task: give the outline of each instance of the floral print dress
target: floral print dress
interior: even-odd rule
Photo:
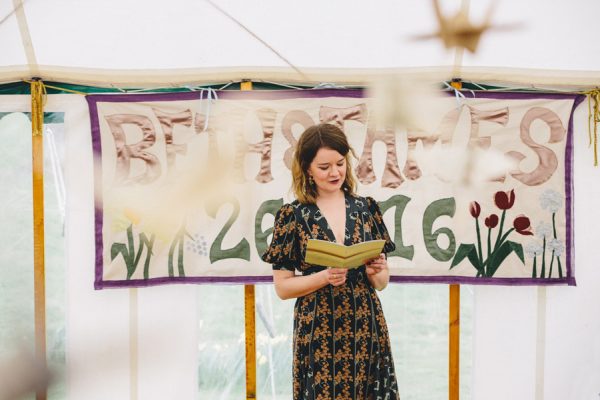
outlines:
[[[293,400],[344,400],[348,399],[397,400],[399,396],[387,326],[378,296],[369,282],[364,265],[356,269],[349,270],[345,284],[336,287],[328,285],[296,300],[294,312],[293,352]],[[335,237],[329,225],[317,206],[296,201],[283,206],[276,214],[272,242],[261,259],[273,265],[273,269],[293,271],[306,275],[322,271],[325,267],[304,263],[304,256],[308,240],[313,239],[335,241]],[[381,212],[375,200],[369,197],[356,197],[345,192],[346,210],[345,245],[378,239],[386,240],[383,252],[392,252],[395,247],[384,224]]]

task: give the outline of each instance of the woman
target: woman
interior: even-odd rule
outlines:
[[[294,399],[354,399],[399,399],[397,384],[387,328],[380,302],[374,289],[383,290],[389,282],[389,272],[385,254],[356,269],[329,268],[307,264],[304,259],[308,239],[328,240],[347,245],[369,240],[386,239],[383,251],[387,253],[395,249],[383,221],[381,212],[376,202],[371,198],[358,197],[355,193],[356,183],[350,167],[350,153],[354,154],[344,133],[334,125],[322,124],[308,128],[299,138],[292,165],[293,189],[297,200],[282,207],[276,214],[272,242],[261,259],[272,264],[276,292],[281,299],[297,298],[294,314],[293,359],[293,387]]]

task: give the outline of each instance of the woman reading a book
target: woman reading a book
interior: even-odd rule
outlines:
[[[375,200],[369,197],[360,197],[355,193],[356,183],[350,164],[350,155],[354,153],[344,133],[332,124],[321,124],[308,128],[299,138],[292,164],[292,185],[296,200],[283,206],[276,214],[272,241],[262,259],[272,264],[276,293],[283,299],[295,298],[293,353],[293,392],[295,400],[306,399],[384,399],[395,400],[399,397],[387,326],[376,290],[383,290],[389,282],[389,271],[385,254],[395,249],[382,218],[382,214]],[[305,262],[306,247],[310,239],[324,240],[348,246],[371,240],[386,240],[381,255],[354,269],[322,267]]]

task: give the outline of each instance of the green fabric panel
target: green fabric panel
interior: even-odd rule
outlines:
[[[191,91],[186,87],[173,87],[153,89],[145,91],[139,91],[144,88],[111,88],[80,85],[47,81],[46,84],[57,87],[67,89],[63,90],[52,88],[47,88],[47,94],[70,94],[67,90],[71,90],[88,94],[136,92],[137,93],[159,93],[182,92]],[[30,94],[30,84],[26,82],[21,81],[2,84],[0,84],[0,95],[17,95]],[[463,90],[481,91],[482,89],[487,90],[491,90],[508,89],[504,87],[464,82],[462,84]],[[253,90],[288,90],[292,88],[271,83],[259,82],[253,82]],[[201,88],[208,88],[219,89],[227,84],[227,81],[218,83],[202,85]],[[227,86],[225,90],[240,90],[240,83],[236,82]],[[529,92],[533,93],[542,91],[529,88],[523,89],[511,89],[511,91],[520,92]],[[298,88],[309,89],[315,86],[311,85],[294,84],[293,86]],[[447,86],[442,82],[439,89],[446,90]],[[357,85],[350,88],[359,89]],[[450,80],[446,82],[450,85]],[[199,85],[194,89],[199,89]]]
[[[188,92],[192,89],[186,87],[171,87],[146,89],[144,88],[115,88],[99,87],[71,84],[58,82],[44,81],[48,85],[67,90],[63,90],[47,87],[47,94],[73,94],[70,90],[87,94],[116,93],[167,93]],[[0,85],[0,95],[30,95],[30,84],[26,82],[14,82]],[[275,84],[259,82],[253,82],[253,90],[273,90],[292,89],[287,87]],[[219,89],[228,84],[226,81],[218,83],[194,86],[192,90],[197,90],[205,88]],[[236,82],[227,86],[224,90],[240,90],[240,83]],[[305,89],[314,87],[311,85],[293,85],[296,87]]]
[[[25,82],[11,82],[13,83],[8,83],[0,85],[0,95],[17,95],[30,94],[30,85]]]

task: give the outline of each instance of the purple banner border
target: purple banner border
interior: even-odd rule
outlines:
[[[573,158],[574,154],[573,143],[573,114],[578,105],[585,99],[585,95],[554,93],[488,92],[476,92],[475,98],[514,100],[553,99],[574,100],[569,119],[565,155],[566,231],[566,274],[564,278],[543,279],[539,278],[482,278],[459,276],[391,276],[389,282],[396,283],[465,284],[488,285],[568,285],[572,286],[576,285],[574,274],[574,202],[573,179],[574,167]],[[144,287],[167,284],[251,284],[272,283],[272,276],[204,277],[167,277],[112,281],[103,279],[103,242],[102,238],[103,222],[102,207],[95,201],[95,280],[94,285],[95,289],[132,287]],[[94,160],[100,159],[102,154],[97,104],[101,102],[148,102],[194,100],[200,97],[199,92],[171,93],[90,95],[86,97],[89,106]],[[218,92],[219,99],[237,99],[274,100],[300,98],[319,98],[334,97],[361,98],[365,94],[363,89],[308,89],[304,90],[226,91]],[[99,163],[94,163],[95,185],[96,194],[102,191],[100,176]],[[463,91],[468,100],[470,91]],[[447,92],[450,97],[453,92]]]
[[[97,101],[94,101],[93,96],[87,96],[86,100],[88,104],[90,112],[90,117],[92,140],[94,164],[93,168],[94,174],[94,207],[95,233],[95,276],[94,285],[96,289],[102,288],[103,266],[103,214],[102,205],[96,202],[102,192],[102,187],[101,172],[99,169],[102,151],[101,144],[101,139],[97,106]]]

